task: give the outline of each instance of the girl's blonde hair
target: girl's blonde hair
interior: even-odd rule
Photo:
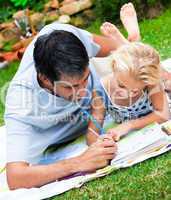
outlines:
[[[123,46],[119,48],[119,49],[112,53],[111,57],[112,59],[112,67],[114,72],[128,72],[130,76],[134,77],[136,80],[140,80],[149,85],[155,85],[159,83],[160,81],[160,57],[158,52],[152,47],[146,44],[145,44],[138,42],[134,42],[136,43],[131,43]]]

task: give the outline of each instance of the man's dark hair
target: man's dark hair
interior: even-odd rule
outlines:
[[[88,67],[89,60],[87,52],[85,47],[81,41],[72,33],[66,31],[60,30],[56,30],[48,34],[46,34],[39,37],[35,43],[35,46],[33,55],[35,63],[36,71],[41,74],[45,75],[51,82],[55,81],[60,80],[61,73],[69,76],[80,76],[85,72],[87,65]]]

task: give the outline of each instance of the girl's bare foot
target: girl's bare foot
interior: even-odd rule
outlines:
[[[120,32],[115,25],[112,24],[108,22],[105,22],[100,28],[101,32],[103,35],[112,39],[116,46],[118,48],[123,45],[128,43],[128,41]]]
[[[128,4],[123,5],[120,12],[120,18],[124,26],[128,33],[128,40],[132,42],[135,41],[139,41],[140,39],[140,32],[138,23],[137,16],[135,9],[132,3],[128,3]]]

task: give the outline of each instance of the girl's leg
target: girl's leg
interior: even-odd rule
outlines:
[[[105,22],[105,24],[104,22],[100,28],[102,34],[106,37],[108,37],[112,39],[114,43],[117,47],[118,48],[123,45],[129,43],[129,42],[120,32],[115,25],[112,24],[108,22]]]
[[[123,24],[128,33],[128,40],[122,35],[115,25],[112,24],[108,22],[105,22],[101,27],[101,32],[104,36],[112,38],[117,47],[118,48],[123,45],[128,43],[130,40],[130,42],[139,41],[141,37],[140,36],[140,32],[137,17],[135,9],[132,3],[128,3],[128,4],[123,5],[120,12],[120,17]]]
[[[139,27],[138,22],[137,15],[134,7],[132,3],[127,3],[129,4],[124,4],[121,9],[120,14],[120,18],[124,26],[128,33],[128,39],[130,42],[139,41],[141,39]]]

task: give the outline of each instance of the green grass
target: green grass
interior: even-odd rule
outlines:
[[[171,153],[168,153],[157,158],[151,159],[135,166],[127,169],[122,169],[107,176],[90,182],[86,184],[80,189],[74,189],[66,193],[50,199],[57,200],[61,200],[65,199],[72,200],[87,200],[91,199],[96,200],[158,200],[171,200]],[[152,45],[157,48],[161,55],[162,59],[166,58],[171,57],[171,9],[168,9],[163,15],[156,19],[152,20],[145,20],[140,23],[141,32],[143,41]],[[0,71],[0,87],[4,87],[2,86],[11,79],[17,69],[18,63],[13,63],[6,69]],[[97,20],[88,30],[95,33],[99,33],[99,27],[101,22]],[[0,103],[0,123],[3,124],[3,117],[4,107],[2,103]]]
[[[11,63],[7,68],[3,69],[0,70],[0,125],[4,124],[3,116],[4,114],[4,104],[5,100],[4,95],[5,88],[8,88],[5,86],[7,86],[17,70],[19,63],[20,62],[13,62],[15,63]]]
[[[88,199],[97,200],[148,200],[170,200],[171,198],[171,168],[170,170],[171,163],[170,159],[169,155],[164,155],[159,158],[149,160],[130,168],[126,169],[122,169],[115,172],[103,178],[100,178],[86,184],[80,189],[74,189],[64,194],[50,199],[57,200],[61,200],[65,199],[72,200],[90,200]]]

